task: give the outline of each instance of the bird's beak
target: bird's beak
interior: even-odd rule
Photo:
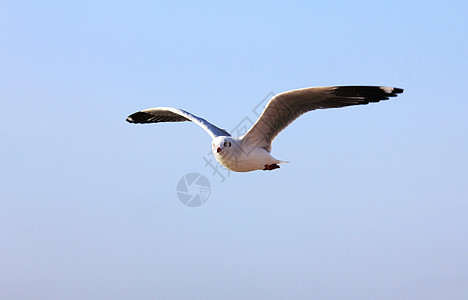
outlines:
[[[222,150],[219,146],[217,149],[217,153],[220,153]]]

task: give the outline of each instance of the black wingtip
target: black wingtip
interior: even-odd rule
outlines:
[[[144,112],[140,111],[135,113],[134,113],[127,117],[126,120],[127,122],[132,123],[147,123],[151,122],[151,118],[152,118],[155,116],[151,114]]]
[[[388,97],[396,97],[398,93],[399,94],[403,92],[403,89],[401,88],[392,87],[384,86],[380,86],[379,89]]]
[[[393,91],[393,93],[398,94],[403,93],[404,89],[400,88],[394,88]]]

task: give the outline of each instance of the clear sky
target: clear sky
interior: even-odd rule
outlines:
[[[468,103],[467,99],[468,67],[468,1],[237,1],[233,3],[217,1],[0,1],[0,273],[0,299],[466,299],[468,295]],[[301,117],[278,136],[273,145],[272,156],[291,162],[272,172],[231,173],[223,180],[205,165],[211,139],[203,130],[191,123],[135,125],[124,122],[127,115],[148,107],[169,106],[185,109],[229,131],[254,114],[252,110],[266,95],[304,87],[354,84],[397,86],[406,90],[399,98],[377,104],[311,112]],[[187,173],[202,173],[212,185],[209,200],[197,208],[185,207],[176,196],[177,182]]]

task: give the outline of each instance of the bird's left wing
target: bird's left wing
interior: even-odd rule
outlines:
[[[220,136],[231,136],[228,132],[223,129],[217,127],[204,119],[194,115],[186,111],[180,109],[168,107],[160,107],[156,108],[152,108],[140,111],[133,114],[127,117],[126,121],[132,123],[147,123],[170,122],[175,122],[190,121],[195,123],[205,130],[213,138]]]
[[[333,87],[317,87],[295,90],[279,94],[273,97],[269,102],[259,118],[256,122],[242,138],[243,143],[252,146],[260,147],[270,152],[271,148],[271,144],[274,139],[280,132],[301,115],[309,111],[317,109],[336,108],[355,105],[360,105],[389,99],[389,97],[394,97],[403,92],[403,89],[391,87],[369,86],[337,86]]]

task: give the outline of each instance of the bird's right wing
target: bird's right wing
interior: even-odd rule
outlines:
[[[133,114],[127,117],[126,121],[132,123],[147,123],[170,122],[174,122],[191,121],[195,123],[205,130],[213,138],[220,136],[231,136],[228,132],[223,129],[217,127],[204,119],[194,115],[186,111],[179,109],[167,107],[160,107],[156,108],[152,108],[140,111]]]

